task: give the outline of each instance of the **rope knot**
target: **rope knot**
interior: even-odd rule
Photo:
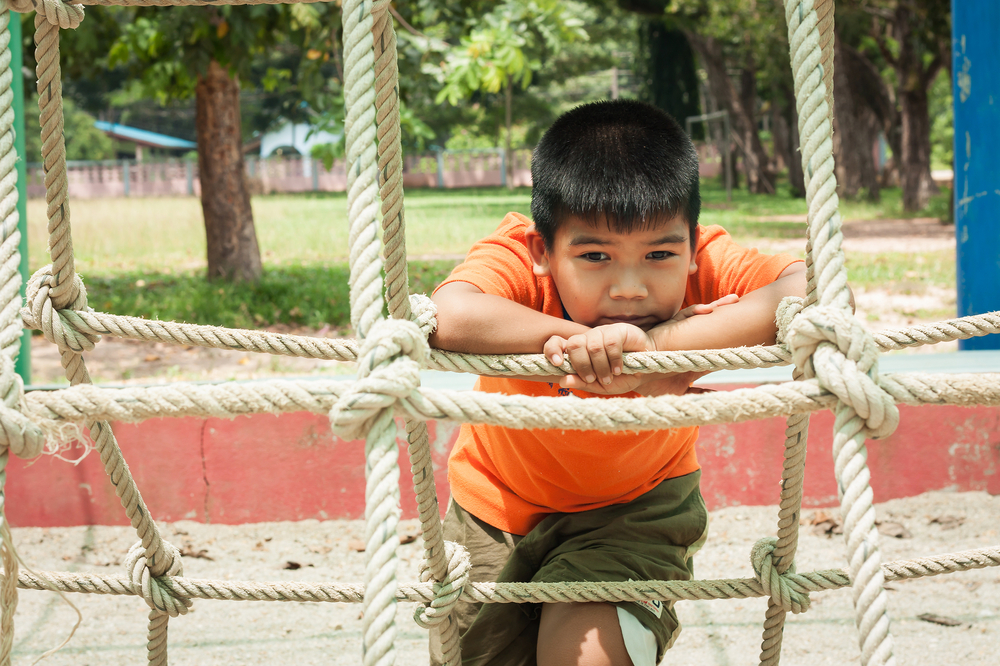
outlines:
[[[445,552],[448,563],[447,573],[444,581],[435,581],[433,586],[434,598],[428,606],[418,606],[414,613],[414,620],[421,627],[427,629],[446,621],[459,600],[466,584],[470,581],[471,561],[468,551],[462,546],[453,542],[445,541]],[[425,559],[421,564],[420,578],[424,583],[433,579]]]
[[[0,353],[0,448],[7,447],[18,457],[28,459],[37,457],[43,452],[46,438],[41,428],[24,415],[24,394],[22,378],[15,373],[14,362],[6,353]]]
[[[426,339],[419,326],[413,322],[400,320],[383,320],[373,326],[368,337],[362,342],[358,360],[358,379],[337,402],[330,413],[331,422],[335,433],[346,439],[361,439],[380,415],[386,410],[392,410],[396,402],[405,402],[420,385],[420,368],[429,350]]]
[[[777,603],[787,612],[799,613],[807,611],[811,605],[808,592],[800,590],[792,586],[789,578],[779,573],[771,556],[777,544],[777,539],[773,537],[759,539],[753,547],[751,554],[751,562],[757,579],[761,584],[766,594]],[[786,572],[792,575],[795,571],[794,565]]]
[[[192,599],[174,597],[171,591],[159,578],[153,576],[147,563],[146,550],[140,540],[131,547],[125,559],[126,574],[133,591],[144,599],[151,609],[165,613],[172,617],[187,613],[192,604]],[[181,555],[177,548],[164,540],[163,545],[166,556],[171,558],[170,565],[161,576],[177,576],[182,575]]]
[[[838,308],[816,306],[803,309],[787,328],[787,341],[796,367],[807,378],[816,378],[821,387],[836,395],[842,403],[849,406],[865,421],[865,437],[876,439],[887,436],[895,430],[899,420],[898,408],[890,395],[880,387],[878,373],[878,348],[869,332],[850,313]]]
[[[776,342],[779,344],[788,344],[788,330],[795,318],[804,309],[804,299],[792,296],[787,296],[781,300],[776,311],[776,319],[777,331]]]
[[[41,331],[46,339],[58,346],[61,351],[70,351],[78,353],[92,350],[100,339],[100,335],[80,332],[74,325],[79,317],[75,311],[90,312],[87,302],[87,294],[81,278],[75,274],[72,283],[65,282],[59,285],[51,271],[51,265],[47,265],[35,272],[29,280],[26,289],[26,306],[21,311],[22,319],[26,327]]]
[[[43,16],[51,24],[63,29],[74,29],[78,27],[84,18],[84,9],[82,5],[65,2],[61,0],[6,0],[7,6],[14,11],[21,13],[26,13],[34,11]]]
[[[437,329],[437,322],[436,318],[437,310],[436,306],[432,300],[427,296],[423,294],[413,294],[409,296],[411,311],[411,320],[418,325],[425,337],[427,337]]]

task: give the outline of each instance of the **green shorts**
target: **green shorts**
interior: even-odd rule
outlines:
[[[444,539],[462,544],[469,550],[472,561],[471,581],[478,582],[611,582],[653,580],[690,580],[694,574],[692,557],[707,537],[708,514],[699,489],[700,470],[684,476],[665,480],[659,486],[630,502],[577,513],[547,515],[526,537],[505,533],[467,512],[452,500],[444,522]],[[504,666],[534,664],[541,604],[480,604],[462,601],[455,611],[461,637],[463,664]],[[657,639],[658,661],[677,638],[680,628],[672,602],[646,602],[619,602],[615,604],[636,617]],[[440,646],[432,635],[431,664],[443,663]]]

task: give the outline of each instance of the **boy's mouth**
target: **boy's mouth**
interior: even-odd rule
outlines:
[[[603,318],[609,323],[626,323],[641,327],[642,324],[649,322],[652,318],[648,316],[630,315],[620,315],[618,316],[608,316]]]

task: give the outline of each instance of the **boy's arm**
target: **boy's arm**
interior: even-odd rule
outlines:
[[[781,300],[787,296],[805,297],[806,284],[804,263],[797,262],[787,267],[774,282],[742,296],[738,302],[715,309],[709,313],[691,317],[678,321],[669,321],[650,329],[649,333],[656,345],[656,350],[665,351],[704,349],[721,349],[735,347],[774,344],[776,340],[775,312]]]
[[[541,352],[546,342],[553,336],[570,337],[590,330],[587,326],[548,315],[500,296],[485,293],[477,287],[468,282],[452,282],[443,286],[431,296],[437,308],[437,330],[428,338],[432,347],[451,351],[484,354],[528,354]]]

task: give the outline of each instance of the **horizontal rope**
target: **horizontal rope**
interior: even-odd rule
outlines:
[[[835,406],[837,397],[821,389],[815,379],[729,391],[650,398],[593,398],[539,397],[422,388],[401,399],[403,411],[416,418],[490,424],[514,428],[588,429],[605,431],[662,429],[708,424],[729,423],[815,411]],[[230,418],[246,414],[298,412],[328,413],[342,396],[350,391],[354,382],[322,380],[274,380],[261,382],[200,385],[179,383],[165,386],[104,389],[87,385],[52,391],[32,391],[26,394],[26,415],[52,436],[57,436],[67,423],[97,420],[136,422],[151,418],[191,416]],[[889,374],[880,376],[880,385],[899,403],[914,405],[1000,405],[1000,374]],[[351,404],[353,410],[366,410],[370,405]]]
[[[680,581],[649,581],[602,583],[471,583],[465,587],[462,597],[471,601],[493,603],[524,603],[658,600],[665,601],[731,599],[767,596],[761,584],[756,578]],[[360,584],[210,580],[165,576],[158,579],[163,588],[179,599],[206,599],[240,601],[335,602],[357,603],[363,600],[364,586]],[[945,554],[927,558],[894,561],[881,565],[886,582],[933,576],[1000,565],[1000,546]],[[106,575],[86,573],[20,571],[17,586],[26,589],[109,595],[136,595],[125,575]],[[801,592],[817,592],[850,586],[850,580],[845,568],[800,573],[787,573],[783,575],[791,588]],[[396,594],[396,600],[424,603],[434,600],[434,583],[401,583]]]
[[[109,335],[121,338],[297,357],[350,362],[356,360],[358,347],[355,340],[322,338],[154,320],[97,312],[61,310],[62,324],[84,335]],[[708,371],[759,368],[790,364],[791,354],[783,344],[714,350],[626,353],[624,357],[624,374]],[[556,376],[572,373],[572,367],[567,361],[558,367],[549,363],[542,354],[510,355],[479,355],[432,350],[426,366],[431,369],[489,376]],[[1000,311],[906,328],[887,330],[872,334],[876,344],[885,351],[1000,333]],[[36,324],[26,312],[24,324],[30,328]]]

